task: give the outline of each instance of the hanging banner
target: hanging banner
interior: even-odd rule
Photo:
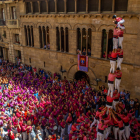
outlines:
[[[80,55],[78,55],[78,70],[86,72],[88,72],[88,56]]]

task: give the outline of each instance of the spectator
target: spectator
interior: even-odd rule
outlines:
[[[130,108],[131,110],[134,106],[134,100],[132,98],[130,101]]]
[[[83,49],[82,55],[86,55],[86,51],[87,50]]]
[[[89,57],[90,55],[91,57],[91,50],[89,48],[87,53]]]

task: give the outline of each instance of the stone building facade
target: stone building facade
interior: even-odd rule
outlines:
[[[124,53],[124,60],[122,66],[122,73],[123,73],[121,85],[121,89],[125,89],[131,91],[131,97],[136,97],[140,99],[140,28],[140,0],[38,0],[40,1],[32,0],[20,0],[16,1],[12,0],[8,0],[4,1],[0,1],[0,9],[1,7],[0,20],[0,56],[4,57],[4,59],[8,59],[12,62],[16,62],[16,57],[19,57],[23,63],[52,72],[58,72],[62,75],[60,72],[61,67],[67,71],[63,75],[69,79],[73,79],[78,71],[77,62],[77,48],[83,52],[84,48],[87,54],[91,52],[89,59],[89,71],[86,73],[90,80],[90,84],[93,86],[102,85],[107,85],[107,78],[110,68],[110,62],[107,55],[112,49],[112,35],[114,27],[112,16],[115,14],[125,19],[125,23],[124,24],[126,28],[124,35],[123,47]],[[98,84],[96,79],[102,79]]]

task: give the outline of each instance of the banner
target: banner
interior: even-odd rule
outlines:
[[[86,72],[88,72],[88,56],[78,55],[78,70]]]

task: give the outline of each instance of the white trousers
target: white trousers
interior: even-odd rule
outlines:
[[[124,135],[124,130],[119,130],[119,140],[122,140],[122,136],[124,140],[126,140],[125,133]]]
[[[111,64],[110,72],[113,72],[114,73],[116,65],[116,61],[114,61],[110,60],[110,66]]]
[[[97,132],[97,140],[104,140],[104,134],[103,134],[99,132]]]
[[[130,136],[130,126],[125,126],[125,135],[128,140]]]
[[[120,68],[121,71],[121,63],[123,62],[123,58],[119,58],[118,56],[117,64],[117,68]]]
[[[123,48],[122,44],[123,40],[123,37],[119,37],[119,45],[121,48],[122,50]]]
[[[116,105],[120,102],[118,101],[113,101],[113,108],[116,112]]]
[[[115,89],[119,90],[117,91],[120,92],[120,87],[121,79],[117,79],[116,77],[115,82]]]
[[[111,91],[111,97],[113,97],[114,85],[115,84],[108,83],[108,89],[109,87],[108,92],[108,96],[110,93]]]
[[[65,128],[61,128],[61,138],[63,138],[65,132]]]
[[[122,24],[126,21],[123,19],[119,22],[118,23],[118,28],[125,29],[125,26],[121,26],[121,24]]]
[[[118,47],[118,39],[117,38],[113,38],[113,49],[117,49]]]
[[[94,117],[94,121],[93,122],[90,126],[91,129],[92,127],[92,126],[96,124],[98,120],[95,119],[95,117]]]
[[[22,132],[22,140],[27,140],[27,132]]]
[[[117,140],[117,134],[119,131],[119,127],[115,128],[117,127],[113,127],[114,137],[115,135],[115,140]]]
[[[68,125],[68,134],[70,134],[70,130],[71,130],[72,123]]]
[[[106,129],[105,138],[106,140],[111,132],[111,126],[107,128]]]

